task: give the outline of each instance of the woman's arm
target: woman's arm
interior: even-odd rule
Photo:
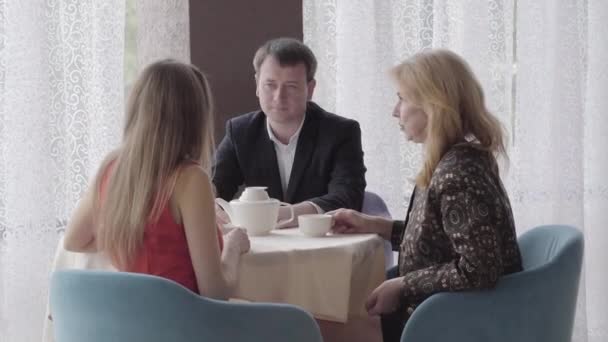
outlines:
[[[74,210],[66,228],[64,239],[64,249],[74,252],[97,252],[97,246],[95,236],[96,235],[95,208],[96,203],[95,196],[98,196],[98,192],[103,174],[107,169],[110,163],[116,159],[119,151],[115,150],[108,154],[102,162],[93,180]]]
[[[66,229],[63,243],[66,250],[74,252],[95,252],[96,250],[94,212],[94,191],[90,186],[89,188],[79,202],[69,221]]]
[[[199,289],[199,293],[204,296],[216,299],[228,299],[231,295],[236,282],[240,255],[249,248],[247,237],[242,231],[236,230],[226,235],[224,249],[220,254],[215,217],[214,197],[210,180],[206,173],[199,166],[189,166],[182,171],[178,179],[175,190],[175,197],[182,222],[184,226],[189,249]]]

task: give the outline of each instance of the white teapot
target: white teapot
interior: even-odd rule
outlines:
[[[247,231],[248,235],[255,236],[267,234],[277,226],[293,219],[294,215],[293,207],[291,205],[269,197],[265,187],[246,187],[238,200],[233,200],[229,202],[217,197],[216,202],[228,215],[232,224],[243,228]],[[279,211],[279,207],[283,205],[289,206],[291,214],[290,218],[277,222]]]

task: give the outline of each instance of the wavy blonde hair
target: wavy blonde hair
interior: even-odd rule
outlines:
[[[144,229],[147,223],[156,221],[168,203],[179,166],[189,160],[197,162],[210,173],[214,145],[213,130],[212,98],[209,85],[204,75],[194,66],[171,60],[162,60],[146,67],[137,80],[130,94],[126,112],[126,122],[121,146],[107,157],[99,171],[95,184],[97,239],[98,248],[107,252],[115,263],[124,270],[132,261],[143,241]],[[99,193],[102,183],[106,182],[101,199]],[[110,172],[105,171],[111,163],[112,167]]]
[[[424,163],[422,169],[416,177],[416,184],[424,188],[428,187],[434,170],[445,153],[454,145],[465,141],[476,147],[493,153],[495,157],[502,156],[507,159],[505,147],[503,128],[499,121],[486,107],[482,88],[469,66],[460,56],[448,50],[436,49],[418,53],[391,69],[392,76],[396,79],[402,96],[414,105],[421,108],[428,115],[427,133]]]

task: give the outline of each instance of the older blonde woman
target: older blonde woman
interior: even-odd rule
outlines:
[[[398,276],[386,281],[373,291],[366,304],[370,315],[381,315],[384,341],[399,341],[404,324],[417,306],[426,298],[437,292],[494,288],[499,276],[522,270],[520,252],[517,244],[511,207],[500,178],[496,160],[498,156],[506,157],[502,129],[499,122],[486,108],[482,89],[466,62],[455,53],[445,50],[430,50],[415,55],[393,68],[391,73],[397,84],[398,100],[393,113],[408,141],[425,145],[424,163],[415,180],[416,184],[405,221],[392,221],[362,214],[356,211],[341,209],[334,212],[334,232],[341,233],[374,232],[391,241],[394,249],[399,251]]]

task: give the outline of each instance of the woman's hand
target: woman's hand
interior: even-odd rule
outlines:
[[[243,228],[236,228],[229,231],[224,237],[224,243],[226,249],[234,250],[240,254],[244,254],[250,250],[250,241],[248,236]]]
[[[385,239],[390,240],[392,231],[393,221],[380,217],[367,215],[350,209],[339,209],[326,214],[332,215],[333,221],[332,228],[332,232],[340,234],[368,233],[377,234]]]
[[[385,281],[372,292],[366,301],[365,305],[369,315],[375,315],[386,314],[394,312],[399,308],[403,286],[402,277],[398,277]]]
[[[336,209],[338,210],[326,213],[332,216],[333,220],[332,229],[334,233],[344,234],[365,233],[376,233],[373,229],[371,222],[372,221],[372,217],[350,209]]]

